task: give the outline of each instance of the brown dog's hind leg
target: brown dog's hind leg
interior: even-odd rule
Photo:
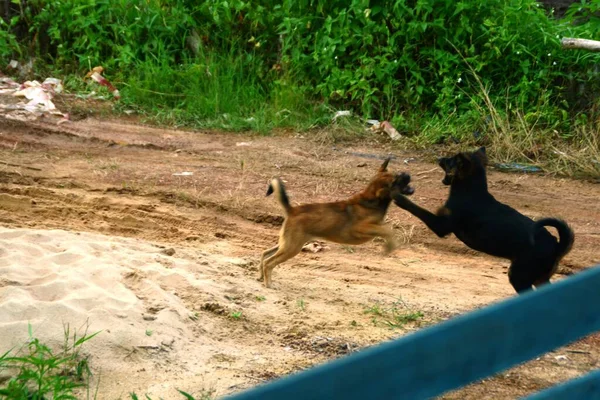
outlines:
[[[265,260],[263,267],[264,275],[264,281],[265,287],[270,288],[272,279],[272,272],[275,266],[284,262],[290,259],[300,253],[305,242],[285,242],[280,245],[276,253],[271,257]]]
[[[277,245],[265,251],[261,254],[261,255],[259,267],[259,276],[257,279],[258,281],[262,281],[264,277],[264,260],[269,258],[274,254],[276,253],[279,248],[279,245]]]

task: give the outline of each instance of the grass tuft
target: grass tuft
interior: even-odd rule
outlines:
[[[12,349],[0,356],[0,370],[8,371],[10,378],[6,384],[0,387],[0,398],[13,399],[72,399],[81,398],[81,389],[85,390],[88,399],[97,397],[97,387],[95,393],[90,392],[90,382],[92,375],[89,363],[89,356],[82,355],[82,346],[101,332],[87,334],[88,325],[84,326],[82,334],[71,330],[70,325],[64,324],[64,345],[58,350],[54,350],[34,336],[32,326],[28,325],[29,337],[27,342],[17,349]],[[74,394],[78,389],[79,397]]]

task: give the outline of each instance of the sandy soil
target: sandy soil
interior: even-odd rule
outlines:
[[[514,295],[506,277],[508,262],[472,252],[454,238],[439,239],[414,218],[393,205],[388,216],[402,246],[390,256],[383,256],[381,242],[356,247],[328,244],[317,253],[305,252],[274,270],[274,289],[265,289],[256,279],[259,252],[275,244],[282,214],[274,197],[264,198],[268,180],[275,175],[284,179],[293,202],[325,201],[344,198],[363,187],[386,154],[395,154],[391,169],[411,172],[416,190],[413,200],[433,210],[445,199],[448,189],[441,184],[442,172],[422,154],[400,150],[374,135],[351,145],[333,145],[325,136],[310,139],[297,135],[262,137],[159,129],[124,120],[90,118],[70,123],[0,121],[0,338],[0,352],[26,340],[29,321],[40,339],[61,343],[64,323],[103,332],[85,346],[99,382],[99,399],[127,399],[129,391],[167,399],[178,398],[176,388],[198,395],[209,390],[219,397],[400,335]],[[599,261],[600,231],[600,188],[597,184],[551,177],[489,172],[492,194],[532,217],[561,216],[576,230],[576,245],[563,262],[562,274],[576,272]],[[443,397],[449,399],[512,399],[598,368],[600,336],[586,339],[484,381]],[[394,315],[406,322],[397,324]],[[173,175],[192,171],[188,176]]]

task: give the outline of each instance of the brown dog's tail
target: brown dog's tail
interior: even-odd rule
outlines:
[[[557,229],[559,236],[559,240],[557,248],[557,260],[559,260],[567,254],[572,248],[574,241],[574,232],[565,221],[557,218],[544,218],[535,222],[532,232],[532,239],[533,241],[538,230],[546,225]]]
[[[266,195],[267,196],[271,195],[272,193],[276,193],[278,202],[280,203],[283,208],[287,217],[292,207],[290,203],[282,181],[278,178],[274,178],[270,183],[267,190]]]

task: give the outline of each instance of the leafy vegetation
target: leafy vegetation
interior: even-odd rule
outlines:
[[[597,139],[597,93],[600,82],[597,70],[600,54],[560,48],[560,37],[595,38],[600,32],[598,1],[575,3],[563,19],[556,19],[534,0],[452,0],[297,0],[210,0],[202,1],[162,0],[83,0],[75,3],[45,0],[14,2],[0,26],[0,57],[27,60],[35,55],[39,68],[73,77],[66,87],[77,87],[84,72],[96,65],[104,65],[109,78],[117,83],[123,96],[121,106],[140,111],[161,122],[211,128],[267,132],[275,128],[305,129],[330,123],[334,109],[350,109],[361,118],[388,119],[404,134],[415,136],[417,144],[489,141],[497,145],[506,157],[511,149],[500,146],[507,140],[497,134],[516,136],[529,147],[519,147],[518,160],[535,161],[544,154],[526,154],[525,149],[552,148],[548,143],[570,143],[582,152],[588,144],[582,142],[592,130]],[[547,158],[557,157],[557,152],[549,152]]]
[[[11,378],[0,386],[0,399],[34,399],[39,400],[47,398],[60,399],[78,399],[73,392],[77,389],[87,390],[87,398],[95,398],[96,393],[91,393],[89,385],[92,374],[89,367],[88,357],[81,354],[81,347],[100,332],[88,335],[86,330],[81,336],[76,332],[71,332],[70,327],[65,324],[63,345],[60,350],[55,351],[34,337],[31,325],[29,325],[29,338],[26,344],[19,349],[14,349],[0,356],[0,372],[8,371]]]
[[[400,298],[387,307],[382,304],[377,302],[372,305],[365,308],[364,313],[371,315],[371,321],[375,327],[382,324],[392,329],[399,328],[403,328],[405,324],[416,322],[424,318],[423,312],[411,308]],[[352,321],[351,325],[356,327],[356,322]]]

